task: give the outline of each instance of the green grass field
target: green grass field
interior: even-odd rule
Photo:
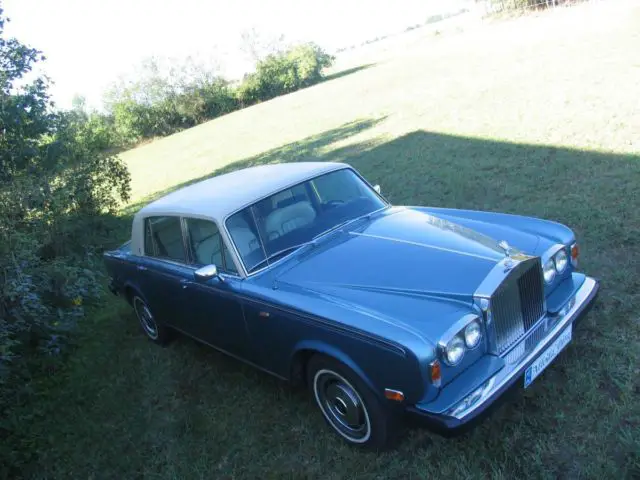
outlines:
[[[152,197],[186,183],[232,169],[263,163],[309,160],[347,161],[357,168],[395,204],[418,204],[511,212],[557,220],[573,227],[582,245],[582,269],[603,281],[599,304],[576,331],[570,345],[528,390],[518,394],[485,422],[463,437],[448,439],[411,427],[397,450],[382,454],[366,453],[344,446],[328,429],[304,391],[293,390],[281,382],[183,337],[164,349],[145,341],[128,306],[113,297],[81,326],[77,347],[61,370],[30,385],[38,400],[24,413],[22,451],[37,452],[26,475],[63,478],[490,478],[636,478],[640,477],[640,104],[640,7],[636,4],[599,4],[475,27],[469,23],[463,32],[418,30],[346,56],[337,68],[354,70],[311,88],[224,117],[123,154],[133,175],[134,203],[123,213],[120,243],[125,240],[131,211]]]

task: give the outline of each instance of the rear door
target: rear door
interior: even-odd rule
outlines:
[[[185,283],[193,277],[193,268],[189,263],[186,246],[184,239],[181,219],[177,216],[158,216],[145,218],[145,240],[144,244],[145,254],[138,267],[139,283],[143,294],[154,315],[160,322],[182,330],[187,313],[188,306],[185,297]]]

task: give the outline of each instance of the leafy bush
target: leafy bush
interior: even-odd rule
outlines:
[[[200,66],[189,63],[182,65],[173,65],[168,74],[164,74],[157,60],[151,59],[142,64],[142,71],[134,81],[121,80],[111,88],[106,97],[107,108],[122,146],[130,145],[146,138],[165,136],[190,127],[237,109],[237,100],[227,81]]]
[[[13,39],[3,39],[4,19],[0,10],[0,132],[0,242],[0,357],[0,437],[7,435],[10,419],[9,408],[17,403],[21,376],[25,374],[25,368],[61,351],[73,326],[83,316],[85,306],[97,300],[103,291],[98,252],[103,246],[119,203],[128,198],[130,178],[127,169],[118,158],[105,152],[105,148],[113,143],[113,133],[107,119],[78,112],[55,112],[49,99],[47,79],[36,78],[30,82],[24,77],[42,57],[41,53]]]
[[[322,78],[322,70],[332,64],[334,57],[328,54],[315,44],[310,43],[296,46],[284,52],[267,56],[264,60],[258,62],[255,72],[246,76],[236,93],[241,104],[246,106],[303,88],[319,82]]]
[[[108,140],[119,142],[119,146],[128,146],[147,138],[165,136],[196,125],[246,106],[312,85],[322,79],[322,70],[332,64],[334,58],[315,44],[304,44],[293,47],[286,51],[268,56],[257,64],[256,72],[246,76],[244,80],[235,90],[225,79],[200,69],[195,77],[191,69],[177,68],[168,76],[163,76],[156,61],[152,60],[143,65],[143,75],[134,82],[121,82],[113,87],[107,96],[109,119],[104,122],[112,124],[114,133]]]

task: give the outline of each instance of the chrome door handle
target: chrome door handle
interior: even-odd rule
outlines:
[[[143,265],[138,265],[137,268],[138,271],[147,271],[147,267]]]
[[[182,289],[186,289],[192,282],[184,279],[180,281],[180,286],[181,284]]]

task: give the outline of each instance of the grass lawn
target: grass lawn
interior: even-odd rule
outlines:
[[[135,204],[122,214],[119,242],[126,238],[130,212],[150,197],[194,180],[247,165],[298,160],[344,160],[355,166],[395,204],[418,204],[510,212],[553,219],[572,226],[582,244],[582,269],[603,281],[599,304],[574,333],[573,342],[528,390],[517,394],[488,420],[463,437],[444,439],[421,429],[411,429],[397,450],[382,454],[364,453],[343,445],[326,426],[307,394],[183,337],[164,349],[145,341],[128,306],[113,297],[82,325],[77,346],[63,369],[32,384],[38,400],[25,408],[20,450],[37,452],[26,475],[63,478],[350,478],[358,476],[378,478],[631,478],[640,476],[640,114],[640,5],[613,2],[507,21],[439,35],[417,30],[365,50],[357,61],[354,53],[338,67],[355,71],[308,89],[240,111],[123,154],[133,175]]]

